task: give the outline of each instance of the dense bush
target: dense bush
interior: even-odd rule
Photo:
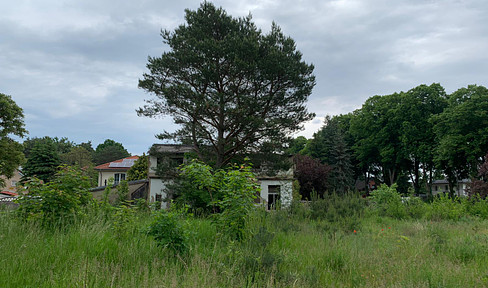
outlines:
[[[375,190],[370,193],[371,197],[371,202],[373,210],[381,216],[388,216],[399,219],[407,218],[407,210],[401,195],[397,191],[397,187],[395,183],[391,186],[387,186],[386,184],[382,184]]]
[[[46,184],[42,183],[42,181],[36,178],[31,179],[25,183],[25,192],[18,200],[19,207],[17,212],[21,219],[28,220],[40,221],[42,226],[50,226],[69,223],[78,216],[82,215],[82,208],[88,204],[92,199],[92,195],[88,190],[90,186],[90,178],[86,176],[81,169],[69,166],[62,166],[55,176],[54,180]]]
[[[254,204],[254,200],[260,189],[249,166],[242,166],[239,168],[235,167],[235,168],[225,172],[221,170],[220,177],[222,182],[220,189],[223,199],[217,203],[221,210],[218,223],[223,232],[232,238],[237,239],[243,239],[246,235],[246,221],[247,223],[251,211],[255,208]]]
[[[259,186],[257,183],[255,175],[251,172],[251,167],[247,165],[237,166],[232,166],[226,170],[220,169],[215,171],[209,166],[194,159],[192,162],[179,168],[181,172],[176,188],[177,193],[174,201],[175,207],[187,207],[193,213],[201,214],[201,211],[208,212],[219,212],[216,222],[222,232],[233,239],[240,239],[244,238],[246,231],[245,226],[249,214],[254,208],[254,200],[259,192]]]
[[[167,248],[176,253],[185,253],[188,249],[188,232],[184,228],[180,220],[181,215],[178,213],[162,210],[157,212],[156,212],[152,221],[148,228],[147,233],[154,238],[158,245]]]
[[[467,212],[468,213],[473,216],[476,216],[484,219],[488,219],[488,198],[483,199],[478,195],[471,197],[462,202],[465,204],[465,208]]]
[[[218,178],[210,166],[198,161],[194,160],[186,165],[179,167],[180,172],[177,176],[174,184],[169,186],[169,190],[172,192],[173,204],[177,206],[189,206],[193,213],[198,214],[208,214],[212,212],[216,212],[216,208],[215,203],[222,198],[219,188],[220,182]]]
[[[433,220],[457,220],[466,215],[466,207],[463,203],[466,199],[461,199],[457,197],[452,198],[445,194],[441,194],[441,195],[434,197],[434,199],[430,205],[426,215],[427,218]]]

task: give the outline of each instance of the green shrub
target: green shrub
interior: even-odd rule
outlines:
[[[75,218],[83,214],[82,208],[90,203],[92,196],[88,190],[90,186],[90,180],[79,168],[68,166],[62,166],[55,176],[54,180],[44,185],[39,179],[33,178],[28,181],[24,184],[26,194],[22,196],[18,199],[19,208],[17,212],[21,219],[40,221],[42,226],[54,226],[71,223]]]
[[[185,253],[188,249],[188,234],[181,223],[180,215],[176,213],[172,212],[168,212],[164,210],[159,210],[161,211],[156,212],[154,217],[148,229],[147,233],[154,238],[158,245],[162,247],[167,248],[176,253]]]
[[[231,170],[225,171],[219,171],[221,182],[220,190],[222,194],[222,200],[217,203],[222,212],[220,213],[218,223],[223,232],[230,237],[234,239],[240,240],[246,237],[246,225],[251,213],[255,209],[254,202],[256,196],[259,192],[259,186],[255,180],[256,179],[249,166],[242,166],[239,168],[234,166]]]
[[[172,190],[173,204],[176,206],[189,206],[194,213],[199,214],[208,214],[216,211],[215,203],[222,199],[218,187],[219,183],[212,168],[208,165],[194,159],[189,163],[178,168],[180,172],[177,176],[174,184],[168,187]]]
[[[447,194],[442,194],[442,195],[435,197],[430,205],[426,215],[427,218],[433,220],[457,220],[464,216],[466,212],[466,207],[462,202],[467,200],[460,199],[456,195],[454,198],[450,198]]]
[[[484,219],[488,219],[488,198],[483,199],[478,195],[476,195],[463,202],[465,205],[465,209],[467,213],[473,216],[476,216]]]
[[[190,164],[180,167],[181,174],[180,179],[177,197],[175,200],[176,207],[184,207],[194,213],[200,214],[211,211],[215,212],[220,211],[216,222],[220,230],[225,234],[231,238],[241,240],[246,236],[246,225],[250,212],[254,210],[254,200],[259,192],[259,185],[257,184],[255,175],[251,171],[251,167],[247,165],[237,166],[233,166],[226,170],[218,170],[214,171],[211,167],[203,163],[193,160]]]
[[[119,206],[127,204],[129,193],[129,188],[128,183],[126,180],[122,180],[124,181],[121,181],[117,188],[117,193],[116,206]]]
[[[134,234],[135,228],[135,211],[131,207],[127,206],[122,206],[115,208],[115,212],[112,217],[111,226],[113,232],[116,237],[121,238],[127,237]]]
[[[381,216],[389,216],[393,218],[402,219],[407,218],[407,211],[402,199],[401,195],[396,190],[397,187],[395,183],[390,187],[385,184],[382,184],[375,190],[371,192],[371,196],[372,206],[375,211]]]
[[[428,210],[428,204],[425,203],[421,198],[413,196],[411,196],[403,201],[406,206],[406,211],[409,216],[415,219],[420,219],[424,217]]]

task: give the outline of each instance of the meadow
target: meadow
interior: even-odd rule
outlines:
[[[424,213],[410,213],[399,215],[390,215],[361,199],[350,196],[319,201],[308,205],[294,203],[291,208],[274,211],[254,210],[248,219],[246,226],[247,236],[240,240],[231,239],[220,231],[213,217],[195,217],[187,213],[179,213],[178,220],[185,234],[185,250],[181,252],[158,244],[148,232],[148,228],[155,214],[168,212],[147,212],[127,207],[108,214],[92,208],[88,209],[71,224],[47,229],[34,221],[21,221],[14,211],[5,210],[0,213],[0,287],[488,287],[488,220],[463,212],[453,219],[449,214],[428,214],[433,204],[420,204]],[[454,202],[454,209],[461,204]]]

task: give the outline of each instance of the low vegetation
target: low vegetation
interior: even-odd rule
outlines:
[[[24,208],[0,212],[0,248],[4,252],[0,261],[0,287],[328,287],[483,287],[488,285],[488,202],[480,199],[456,199],[441,197],[428,204],[415,198],[401,198],[394,187],[381,186],[368,200],[356,194],[329,195],[306,204],[296,201],[288,208],[270,212],[257,207],[231,216],[221,212],[210,216],[195,216],[189,207],[174,205],[170,211],[149,211],[144,203],[119,205],[108,208],[107,204],[82,201],[83,197],[71,197],[78,205],[71,216],[65,209],[56,214],[48,213],[47,221],[42,216],[45,210],[34,210],[29,215]],[[228,171],[226,205],[235,205],[235,195],[247,189],[242,177],[250,180],[245,167]],[[44,202],[45,193],[35,201],[48,207],[50,203]],[[229,228],[235,221],[239,222],[239,233]],[[53,216],[71,221],[51,221]],[[71,175],[77,175],[74,171],[64,170]]]

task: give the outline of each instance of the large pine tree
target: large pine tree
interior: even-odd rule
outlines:
[[[308,113],[305,104],[315,84],[312,66],[305,63],[293,40],[285,36],[277,25],[273,23],[270,33],[265,34],[257,29],[250,16],[243,18],[232,18],[221,8],[217,8],[209,2],[204,2],[197,11],[186,10],[186,24],[180,26],[173,31],[162,31],[163,41],[169,46],[169,51],[163,53],[161,57],[149,57],[148,72],[139,83],[139,87],[156,96],[154,100],[148,100],[146,105],[138,110],[138,115],[152,117],[168,115],[182,128],[173,133],[166,132],[158,136],[162,139],[175,139],[181,143],[193,145],[199,157],[214,163],[216,167],[221,167],[239,155],[243,154],[264,152],[263,147],[267,149],[267,153],[282,152],[291,133],[302,128],[302,123],[313,118],[313,113]]]

